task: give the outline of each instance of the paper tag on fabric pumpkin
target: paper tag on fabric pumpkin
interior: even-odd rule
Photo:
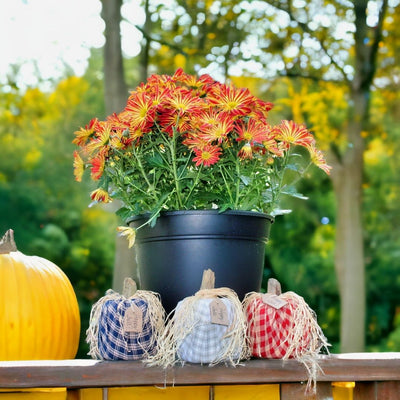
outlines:
[[[269,294],[263,294],[261,297],[264,304],[266,304],[276,309],[279,309],[288,304],[287,301],[284,300],[277,295]]]
[[[228,311],[226,306],[222,300],[218,298],[216,298],[210,303],[210,307],[211,323],[220,325],[229,326],[229,324]]]
[[[133,304],[128,308],[126,309],[124,318],[123,323],[123,328],[124,332],[129,333],[141,333],[143,328],[143,315],[142,311],[137,305]]]

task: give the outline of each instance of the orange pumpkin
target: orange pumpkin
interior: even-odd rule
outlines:
[[[80,327],[80,317],[78,303],[72,286],[68,278],[60,268],[53,263],[41,257],[25,255],[17,250],[14,240],[13,231],[9,229],[0,242],[0,360],[53,359],[69,359],[75,357],[79,343]]]

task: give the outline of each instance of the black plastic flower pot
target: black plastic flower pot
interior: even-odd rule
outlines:
[[[167,312],[172,311],[180,300],[197,292],[200,287],[203,271],[209,268],[215,272],[215,287],[229,287],[237,293],[241,300],[247,292],[260,290],[264,265],[265,247],[274,218],[262,213],[243,211],[228,211],[220,213],[216,210],[190,210],[188,211],[175,211],[162,213],[154,227],[146,226],[138,230],[135,245],[136,260],[139,271],[141,289],[154,291],[160,293],[162,302]],[[137,216],[128,221],[129,226],[137,228],[145,222],[147,217]]]

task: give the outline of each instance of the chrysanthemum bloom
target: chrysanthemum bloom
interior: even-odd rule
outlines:
[[[195,162],[197,166],[201,165],[205,166],[209,166],[214,164],[218,162],[221,153],[221,149],[217,146],[207,145],[200,149],[196,148],[195,147],[194,151],[196,155],[193,159],[193,162]]]
[[[240,150],[238,154],[239,158],[243,160],[246,159],[252,159],[253,157],[253,150],[251,145],[248,142],[244,144],[244,145]]]
[[[130,130],[135,130],[139,129],[145,132],[149,131],[154,122],[156,108],[153,104],[153,98],[146,93],[136,93],[134,91],[128,99],[127,104],[125,108],[122,113],[123,116],[127,115],[129,119]]]
[[[190,88],[192,91],[196,92],[199,96],[203,95],[206,90],[215,82],[213,78],[206,74],[203,75],[198,78],[194,75],[189,74],[184,72],[182,68],[179,68],[175,73],[171,79],[178,84],[183,84]]]
[[[273,108],[273,104],[271,102],[267,102],[257,98],[255,100],[255,104],[254,111],[257,116],[265,122],[267,122],[268,112]]]
[[[112,201],[107,191],[101,188],[95,189],[97,190],[92,191],[90,195],[92,200],[95,201],[100,202],[107,203]]]
[[[309,151],[310,156],[311,160],[314,164],[325,172],[325,173],[329,175],[332,167],[328,165],[327,164],[325,159],[323,153],[319,150],[313,145],[306,147]]]
[[[81,128],[77,131],[75,131],[75,139],[71,142],[73,143],[80,147],[85,146],[89,139],[91,139],[95,133],[95,127],[98,122],[99,121],[95,118],[91,120],[89,124],[84,127],[86,128]]]
[[[278,157],[282,157],[284,153],[283,149],[281,148],[280,143],[277,143],[277,142],[272,134],[271,133],[262,143],[263,145],[266,150],[271,153]]]
[[[95,138],[90,141],[86,146],[86,150],[89,155],[92,156],[98,153],[106,154],[108,150],[108,146],[112,129],[111,124],[107,121],[98,123],[96,129]]]
[[[227,114],[231,116],[242,116],[247,115],[252,112],[251,107],[254,101],[254,97],[248,89],[240,89],[230,86],[219,84],[215,84],[208,93],[207,98],[210,104],[214,105],[222,112]]]
[[[165,108],[174,110],[181,118],[184,115],[193,114],[197,115],[204,109],[205,105],[202,99],[196,96],[193,96],[192,92],[188,90],[183,88],[177,87],[176,89],[170,92],[170,97],[166,99]]]
[[[130,249],[134,245],[136,237],[136,230],[130,227],[120,226],[116,228],[119,233],[121,237],[122,235],[128,239],[128,246]]]
[[[103,154],[100,154],[96,157],[90,160],[91,165],[91,178],[94,180],[99,180],[101,177],[104,171],[105,163],[105,158]]]
[[[201,125],[202,132],[200,135],[203,139],[211,143],[216,142],[221,144],[227,136],[233,129],[234,124],[234,120],[230,116],[225,114],[226,115],[218,115],[213,123],[205,123]]]
[[[276,139],[281,141],[285,144],[287,148],[292,144],[306,147],[312,145],[315,141],[313,136],[307,129],[305,125],[301,124],[297,124],[293,121],[283,120],[281,124],[275,127],[276,131]]]
[[[180,117],[178,113],[173,110],[164,110],[162,114],[160,115],[158,120],[159,128],[163,131],[167,133],[171,138],[175,132],[179,133],[183,133],[189,130],[192,126],[188,117],[189,116],[184,116]]]
[[[74,164],[73,162],[75,180],[79,182],[81,182],[83,174],[85,169],[85,165],[84,162],[80,156],[78,152],[79,151],[74,151],[73,155],[74,157]]]
[[[196,148],[198,150],[203,149],[204,147],[209,145],[209,142],[197,134],[197,132],[193,134],[191,132],[187,135],[186,139],[184,139],[182,143],[190,149],[192,150]]]
[[[241,121],[236,124],[236,130],[239,136],[236,141],[245,141],[251,144],[256,143],[260,144],[268,139],[268,134],[270,131],[270,126],[253,119],[251,119],[247,122]]]

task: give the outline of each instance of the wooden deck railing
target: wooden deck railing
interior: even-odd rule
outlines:
[[[92,360],[30,361],[18,361],[0,362],[0,389],[3,393],[9,390],[18,390],[32,388],[66,388],[67,392],[74,394],[73,399],[83,399],[78,390],[100,388],[101,400],[109,399],[107,390],[124,387],[138,388],[149,387],[167,388],[190,387],[208,387],[206,399],[218,399],[218,388],[241,384],[240,388],[262,388],[258,385],[274,385],[276,397],[270,396],[265,399],[295,400],[310,399],[326,400],[334,398],[335,387],[341,387],[335,382],[356,382],[353,390],[347,390],[347,398],[357,400],[400,400],[400,353],[357,353],[325,356],[320,356],[319,363],[322,371],[317,376],[317,392],[313,395],[305,395],[305,386],[308,376],[305,367],[295,360],[250,360],[237,367],[230,367],[219,365],[212,367],[197,365],[176,366],[172,368],[164,369],[156,367],[148,367],[140,362],[123,361],[115,362],[103,362]],[[235,397],[219,396],[221,400]]]

